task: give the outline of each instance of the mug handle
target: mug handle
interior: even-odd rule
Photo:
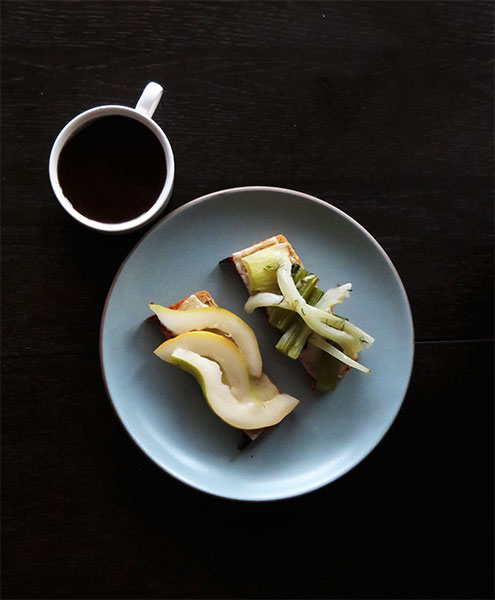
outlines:
[[[136,105],[135,110],[141,114],[151,119],[161,99],[163,91],[162,86],[155,82],[149,82],[143,91]]]

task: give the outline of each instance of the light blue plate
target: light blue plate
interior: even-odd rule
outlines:
[[[313,197],[293,191],[266,187],[246,187],[217,192],[193,201],[171,213],[146,234],[123,263],[110,289],[103,315],[101,334],[101,362],[108,393],[118,414],[132,438],[151,459],[176,478],[203,491],[228,498],[248,500],[270,500],[295,496],[326,485],[354,467],[375,447],[391,425],[406,393],[413,362],[413,323],[405,290],[393,265],[379,244],[355,221],[336,208]],[[353,291],[342,307],[342,313],[376,338],[374,346],[362,352],[362,362],[372,370],[370,375],[351,370],[332,393],[311,392],[308,378],[301,365],[279,354],[274,347],[279,335],[268,324],[262,310],[248,317],[242,309],[248,293],[232,266],[217,263],[234,252],[280,232],[287,236],[307,269],[319,275],[322,289],[352,281]],[[195,380],[185,372],[158,359],[152,352],[164,339],[156,322],[145,320],[151,313],[146,305],[151,302],[167,305],[204,288],[210,292],[220,306],[232,311],[249,323],[259,339],[265,370],[281,390],[300,399],[300,404],[281,424],[242,450],[238,449],[243,434],[225,424],[210,411]]]

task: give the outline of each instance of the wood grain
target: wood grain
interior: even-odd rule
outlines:
[[[333,2],[25,1],[3,0],[1,9],[2,289],[2,591],[5,598],[493,598],[493,445],[493,4],[488,2]],[[88,107],[110,103],[133,105],[149,79],[162,83],[167,91],[155,115],[172,143],[178,168],[170,210],[208,192],[240,185],[274,185],[307,192],[338,206],[365,226],[387,251],[399,271],[411,301],[416,331],[416,362],[407,399],[392,430],[365,461],[336,483],[296,500],[263,504],[227,502],[196,492],[163,473],[136,449],[119,423],[103,390],[98,355],[99,322],[107,292],[118,267],[145,231],[118,237],[99,236],[73,223],[54,200],[47,176],[48,153],[58,132],[69,119]]]

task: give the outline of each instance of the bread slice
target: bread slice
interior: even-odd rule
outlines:
[[[289,242],[284,235],[279,234],[270,238],[268,238],[245,249],[232,254],[231,259],[237,271],[250,293],[249,279],[246,268],[242,260],[243,258],[260,250],[276,244],[286,244],[289,252],[289,257],[292,264],[296,263],[302,266],[302,263]]]
[[[170,309],[175,310],[188,310],[207,307],[219,307],[208,291],[203,290],[195,293],[180,300],[176,303],[169,306]],[[247,430],[242,430],[245,435],[252,441],[259,437],[265,430],[271,429],[271,427],[264,427],[266,428]],[[163,326],[154,314],[150,318],[156,319],[160,324],[161,329],[165,336],[170,339],[174,336],[170,330]]]
[[[284,235],[278,234],[254,244],[242,250],[235,252],[225,260],[231,262],[244,283],[251,296],[252,294],[248,274],[242,259],[260,250],[279,243],[286,245],[289,252],[289,257],[292,264],[298,264],[302,267],[303,265],[299,257],[290,243]],[[318,375],[320,350],[313,346],[306,346],[299,356],[299,361],[310,377],[313,389]],[[342,363],[337,377],[341,378],[351,368]]]
[[[201,308],[205,306],[210,307],[216,307],[218,306],[208,291],[202,290],[183,299],[173,305],[169,306],[170,309],[182,310],[186,310],[196,308]]]

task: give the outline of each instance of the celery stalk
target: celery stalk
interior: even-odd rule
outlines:
[[[269,321],[270,324],[280,330],[285,331],[287,328],[289,323],[294,320],[294,312],[290,310],[275,307],[268,309]],[[300,267],[296,263],[293,267],[292,276],[296,285],[299,286],[302,279],[309,275],[310,275],[306,269]]]
[[[276,346],[279,351],[296,360],[306,344],[308,338],[312,331],[297,314],[295,319],[280,339]],[[316,287],[314,287],[306,298],[307,304],[314,306],[320,300],[323,295],[323,291]]]
[[[315,384],[317,389],[321,391],[330,391],[334,390],[338,381],[338,377],[342,363],[337,359],[322,351],[320,354],[320,361],[319,372]]]
[[[267,310],[268,313],[269,323],[273,326],[282,331],[281,322],[282,324],[285,320],[287,318],[294,314],[293,311],[281,308],[275,307],[269,307]]]
[[[359,337],[352,334],[345,330],[350,323],[330,313],[309,305],[301,295],[294,282],[291,276],[289,263],[283,263],[277,271],[277,281],[281,292],[285,300],[297,313],[315,333],[319,334],[324,339],[329,338],[344,348],[344,352],[349,356],[356,355],[362,348],[362,344],[361,334]],[[352,333],[356,334],[356,330]]]
[[[316,346],[342,362],[348,366],[369,374],[371,370],[352,358],[342,350],[339,349],[339,344],[334,343],[330,343],[332,340],[327,341],[318,334],[314,334],[309,338],[308,343]]]
[[[300,322],[298,324],[295,332],[294,343],[288,354],[291,357],[297,358],[306,344],[308,338],[312,331],[299,316]],[[314,306],[320,300],[323,295],[323,291],[318,288],[315,288],[306,300],[309,305]]]
[[[272,245],[244,257],[242,261],[247,271],[249,282],[250,292],[278,292],[277,276],[276,274],[279,267],[283,262],[289,260],[289,254],[288,245],[285,243]]]
[[[268,309],[269,321],[270,324],[280,330],[284,330],[282,328],[283,323],[285,323],[287,318],[294,315],[293,311],[288,310],[274,307]],[[303,268],[298,268],[293,274],[293,278],[296,285],[309,273]]]
[[[307,273],[296,285],[299,292],[304,299],[307,299],[316,287],[319,279],[313,274],[305,272]],[[290,326],[298,320],[298,315],[293,311],[283,311],[286,313],[279,318],[275,326],[282,331],[286,331]]]

